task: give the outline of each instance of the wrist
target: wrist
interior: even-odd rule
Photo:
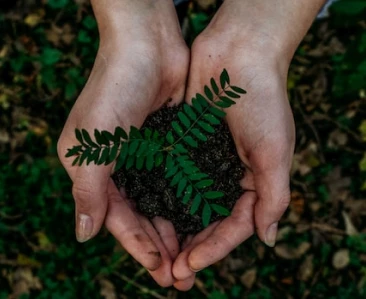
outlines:
[[[290,62],[296,49],[311,25],[319,10],[325,2],[325,0],[279,0],[275,1],[259,0],[226,0],[210,24],[209,30],[213,31],[217,31],[231,36],[246,46],[252,47],[253,51],[257,51],[278,57],[286,58]]]
[[[97,21],[101,42],[117,39],[119,43],[124,40],[127,42],[141,38],[145,38],[146,32],[150,31],[150,37],[161,36],[164,34],[171,36],[176,32],[180,32],[179,24],[172,0],[141,0],[137,1],[119,0],[91,0],[92,7]]]

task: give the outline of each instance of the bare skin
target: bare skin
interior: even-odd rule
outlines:
[[[194,237],[177,258],[173,266],[173,274],[178,281],[173,285],[178,289],[187,291],[194,282],[195,273],[223,258],[236,247],[256,232],[260,239],[269,246],[275,246],[278,222],[290,203],[289,175],[294,148],[295,132],[293,117],[287,96],[287,72],[293,54],[320,7],[322,1],[312,1],[312,7],[307,7],[302,0],[294,3],[285,0],[274,3],[263,0],[226,0],[208,27],[195,41],[192,47],[190,72],[186,96],[187,101],[208,82],[211,76],[218,77],[223,67],[228,70],[233,84],[245,88],[248,93],[234,106],[227,111],[227,120],[241,160],[247,165],[248,171],[241,184],[246,191],[236,204],[230,216],[219,223],[215,223]],[[300,14],[303,18],[302,22],[296,21]],[[294,31],[292,25],[301,23]]]
[[[124,195],[119,192],[110,178],[113,165],[103,167],[93,165],[77,167],[71,167],[71,159],[65,159],[66,150],[77,142],[74,136],[74,128],[84,128],[92,132],[96,128],[113,131],[115,127],[121,126],[128,130],[131,125],[138,127],[142,125],[147,115],[158,109],[171,97],[174,101],[181,101],[184,96],[185,83],[189,64],[189,52],[182,38],[173,3],[168,0],[159,0],[150,5],[150,1],[127,2],[120,7],[122,0],[101,1],[93,1],[101,37],[100,47],[89,80],[76,102],[69,116],[59,140],[58,147],[59,156],[73,182],[73,194],[76,206],[76,234],[79,241],[84,242],[96,235],[104,222],[108,229],[131,255],[152,273],[155,280],[162,286],[171,286],[174,281],[171,270],[173,261],[179,252],[178,244],[172,224],[159,218],[152,223],[134,211]]]
[[[143,0],[139,1],[117,0],[92,0],[100,32],[101,44],[91,76],[71,112],[59,141],[58,148],[60,158],[74,183],[73,190],[76,206],[76,232],[79,241],[85,241],[96,235],[104,221],[108,229],[132,256],[150,271],[153,278],[162,286],[174,285],[178,290],[188,290],[193,286],[196,272],[218,261],[255,232],[268,246],[274,246],[278,222],[290,201],[289,173],[294,147],[294,123],[286,92],[287,71],[294,52],[303,37],[324,0],[277,0],[273,3],[265,0],[226,0],[208,27],[195,41],[191,51],[191,62],[189,53],[182,39],[171,0]],[[238,201],[231,216],[220,222],[214,223],[197,235],[188,237],[183,248],[179,248],[174,228],[167,220],[155,219],[151,222],[136,213],[124,194],[115,188],[110,178],[112,167],[89,166],[71,167],[71,160],[63,158],[67,149],[76,143],[74,132],[75,128],[114,130],[118,125],[128,129],[130,125],[141,126],[147,115],[160,107],[170,97],[176,103],[183,99],[189,63],[190,71],[186,96],[187,101],[208,82],[211,77],[218,77],[224,67],[228,70],[233,83],[246,89],[248,93],[238,104],[229,109],[227,119],[241,159],[248,167],[249,171],[242,183],[243,188],[248,190]]]

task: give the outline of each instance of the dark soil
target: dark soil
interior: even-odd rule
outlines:
[[[176,187],[169,187],[170,179],[164,179],[164,170],[165,166],[164,163],[159,167],[152,170],[153,171],[131,169],[127,170],[123,169],[118,171],[112,176],[118,188],[124,186],[128,197],[136,202],[136,206],[137,210],[149,218],[160,216],[171,221],[179,235],[195,234],[203,229],[202,221],[200,212],[194,215],[189,214],[190,204],[186,205],[182,203],[180,199],[176,198]],[[217,126],[215,134],[207,134],[208,142],[200,142],[198,149],[189,148],[191,158],[202,171],[210,176],[215,181],[214,185],[210,186],[210,190],[215,190],[224,192],[225,196],[215,202],[231,210],[236,201],[243,192],[239,184],[240,179],[244,176],[244,169],[236,151],[234,143],[226,123],[222,123],[221,125]],[[163,136],[171,128],[170,124],[180,110],[182,106],[177,106],[172,108],[165,107],[151,115],[145,122],[144,127],[158,130]],[[215,221],[221,218],[213,211],[211,222]]]

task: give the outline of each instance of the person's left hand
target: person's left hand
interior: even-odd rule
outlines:
[[[198,92],[203,94],[203,87],[213,77],[218,81],[221,71],[226,68],[230,76],[232,84],[243,88],[248,92],[236,104],[227,110],[227,120],[236,145],[239,156],[248,168],[241,184],[245,192],[238,200],[230,216],[213,224],[195,236],[188,239],[187,244],[175,261],[173,267],[173,275],[177,280],[174,285],[178,290],[187,290],[193,285],[196,272],[214,263],[223,258],[255,232],[269,246],[274,246],[276,237],[278,222],[290,202],[289,175],[294,147],[294,124],[291,110],[287,96],[287,71],[289,64],[287,57],[278,51],[272,40],[257,33],[236,35],[231,23],[219,28],[220,14],[207,29],[197,38],[192,47],[191,64],[186,100],[191,99]],[[225,15],[225,6],[220,13]]]

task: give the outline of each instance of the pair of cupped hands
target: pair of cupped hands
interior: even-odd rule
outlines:
[[[87,83],[76,102],[68,118],[58,143],[59,156],[73,182],[73,194],[76,206],[76,234],[79,241],[84,242],[96,235],[103,224],[132,256],[147,269],[156,282],[163,287],[172,285],[179,290],[188,290],[193,286],[196,272],[220,260],[254,233],[269,246],[274,246],[278,222],[290,201],[289,176],[294,145],[294,123],[287,96],[287,71],[291,59],[278,45],[278,41],[256,25],[250,12],[241,13],[225,1],[208,27],[198,36],[189,50],[182,37],[175,10],[172,1],[156,0],[153,4],[145,5],[147,1],[130,1],[125,5],[120,1],[107,8],[103,6],[104,1],[92,1],[100,33],[100,45],[93,68]],[[75,128],[83,128],[91,132],[95,129],[114,131],[115,127],[121,126],[128,131],[131,125],[140,127],[148,115],[161,107],[171,98],[170,106],[184,100],[188,102],[197,92],[201,92],[212,76],[217,80],[224,67],[228,70],[232,84],[243,88],[248,92],[234,106],[228,109],[226,118],[236,145],[238,154],[248,169],[241,183],[245,192],[238,200],[230,216],[209,226],[195,236],[188,236],[180,247],[173,225],[168,221],[158,217],[150,220],[136,212],[123,191],[117,189],[110,177],[113,166],[71,166],[73,159],[65,158],[66,150],[76,144]]]

